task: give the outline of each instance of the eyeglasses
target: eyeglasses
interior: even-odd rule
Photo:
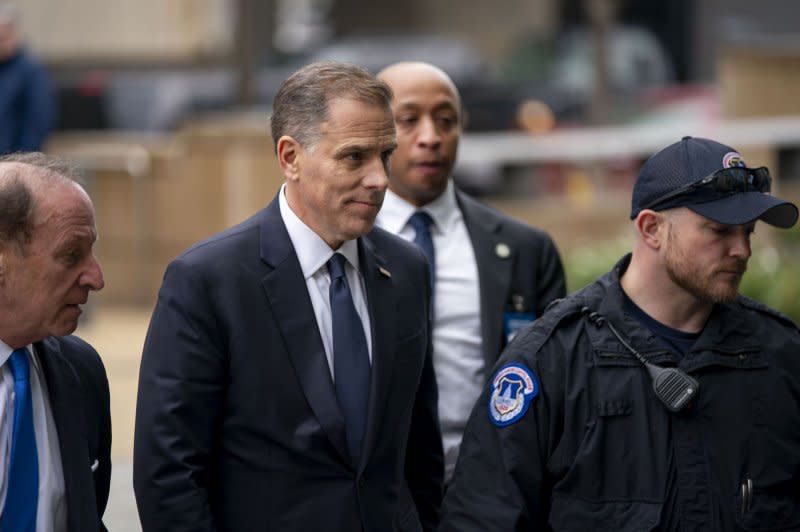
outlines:
[[[771,190],[771,179],[767,167],[761,167],[753,169],[742,167],[732,167],[718,170],[714,173],[699,180],[669,192],[655,199],[640,208],[643,209],[653,209],[658,208],[663,209],[684,204],[677,200],[691,195],[692,203],[701,203],[718,199],[737,193],[752,191],[767,193]]]

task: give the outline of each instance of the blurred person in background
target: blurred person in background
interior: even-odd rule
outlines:
[[[92,532],[105,529],[101,520],[108,498],[111,467],[110,457],[111,429],[108,381],[101,359],[91,346],[72,335],[90,292],[104,288],[103,273],[92,251],[97,234],[92,203],[85,191],[74,181],[78,173],[63,162],[38,153],[17,153],[0,158],[0,531],[9,532]]]
[[[466,421],[500,352],[516,331],[542,314],[548,303],[565,295],[565,278],[560,258],[552,239],[544,232],[521,223],[475,200],[455,187],[452,174],[464,120],[459,92],[449,76],[436,66],[419,62],[403,62],[389,66],[377,75],[393,89],[392,107],[397,130],[398,146],[391,159],[389,189],[377,220],[379,226],[417,244],[425,251],[432,269],[432,283],[434,287],[433,322],[434,365],[439,389],[439,415],[442,428],[447,478],[452,475]]]
[[[143,531],[362,531],[366,532],[435,530],[438,525],[443,467],[429,324],[430,285],[424,256],[418,248],[373,225],[387,188],[389,158],[397,143],[388,87],[359,66],[330,62],[307,65],[285,80],[274,100],[271,126],[277,157],[285,182],[272,202],[250,219],[191,248],[167,267],[145,343],[138,390],[134,453],[134,487]]]
[[[32,55],[23,48],[20,42],[18,23],[15,8],[9,4],[0,4],[0,155],[20,151],[40,151],[55,121],[55,103],[53,91],[45,69]]]
[[[444,502],[443,532],[546,530],[573,531],[601,529],[636,532],[644,530],[800,530],[800,329],[787,317],[737,292],[751,254],[751,236],[758,220],[783,229],[796,224],[798,207],[769,194],[772,181],[766,168],[747,168],[738,151],[712,140],[687,137],[652,156],[642,167],[633,189],[631,217],[635,233],[633,251],[596,282],[553,305],[543,317],[519,335],[504,352],[468,423],[455,475]]]

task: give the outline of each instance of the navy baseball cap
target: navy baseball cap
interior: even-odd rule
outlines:
[[[686,207],[700,215],[725,225],[739,225],[759,219],[771,225],[782,228],[792,227],[798,219],[798,207],[792,203],[778,198],[769,194],[771,179],[766,168],[751,169],[747,167],[739,153],[731,147],[703,138],[684,137],[682,140],[663,149],[648,159],[642,167],[633,188],[631,218],[635,218],[644,208],[657,211],[678,207]]]

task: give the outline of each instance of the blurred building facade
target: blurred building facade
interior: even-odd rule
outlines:
[[[548,40],[566,28],[585,22],[586,0],[505,0],[497,4],[480,0],[408,0],[404,2],[348,0],[139,0],[133,3],[116,0],[71,0],[65,3],[48,0],[17,0],[29,43],[51,63],[111,62],[116,63],[222,61],[235,58],[243,27],[248,23],[255,29],[251,45],[262,50],[288,43],[314,45],[325,39],[356,34],[417,33],[445,35],[469,40],[489,61],[496,61],[525,38]],[[783,0],[678,0],[654,4],[649,0],[593,0],[614,3],[621,23],[638,25],[656,33],[675,63],[679,80],[712,78],[715,56],[720,43],[737,34],[757,32],[800,32],[800,20],[794,14],[794,3]]]
[[[649,133],[679,130],[674,136],[703,133],[713,137],[718,103],[727,119],[799,113],[794,88],[800,78],[800,47],[753,46],[747,39],[775,25],[776,32],[793,33],[792,2],[761,0],[759,10],[744,0],[681,0],[652,4],[652,0],[507,0],[497,3],[474,0],[409,0],[399,7],[398,2],[346,0],[74,0],[18,0],[28,43],[61,75],[63,97],[62,112],[73,115],[62,129],[117,128],[123,121],[141,132],[62,132],[49,147],[88,168],[102,236],[97,249],[108,275],[101,300],[145,304],[153,301],[165,264],[191,243],[243,219],[270,200],[282,179],[274,162],[264,107],[251,108],[237,117],[228,110],[237,72],[263,92],[260,103],[296,66],[272,66],[266,78],[250,66],[280,52],[298,53],[305,48],[327,49],[357,35],[376,40],[399,35],[409,42],[423,42],[423,36],[468,42],[488,65],[486,76],[495,75],[503,63],[518,73],[539,61],[546,45],[577,26],[586,33],[585,2],[615,3],[618,26],[643,30],[660,39],[679,81],[712,81],[713,106],[672,107],[669,121],[651,122]],[[599,143],[569,135],[536,136],[529,133],[465,136],[456,176],[472,192],[495,196],[498,208],[550,231],[563,246],[579,244],[583,235],[612,234],[624,208],[606,193],[623,190],[627,199],[629,182],[645,152],[628,153],[619,131],[601,130],[593,135],[616,141],[609,153],[575,155],[574,150],[595,148]],[[465,102],[472,101],[471,124],[479,123],[484,109],[486,122],[513,129],[514,105],[530,94],[523,78],[512,89],[494,85],[489,99],[484,85],[459,84]],[[779,175],[800,174],[797,134],[780,141],[792,149],[777,150],[771,137],[747,158],[778,170]],[[526,41],[531,44],[516,63],[508,61],[507,53]],[[571,202],[545,201],[532,208],[532,198],[549,194]],[[680,89],[661,91],[662,100],[692,92]],[[225,110],[226,119],[205,112]],[[648,139],[636,129],[639,145]],[[102,75],[79,77],[97,70]],[[566,222],[558,214],[571,213]],[[637,100],[620,93],[629,103]],[[577,206],[584,217],[575,216]]]
[[[229,0],[138,0],[134,2],[115,0],[70,0],[66,2],[55,2],[51,0],[20,0],[17,5],[24,32],[32,47],[51,63],[70,63],[77,64],[95,61],[117,62],[184,61],[226,52],[232,45],[234,6]]]
[[[254,23],[259,30],[256,44],[273,44],[273,36],[281,30],[272,26],[283,21],[292,32],[303,33],[302,22],[327,35],[338,35],[422,32],[450,35],[471,40],[491,58],[501,53],[509,42],[522,33],[548,34],[554,31],[557,25],[556,0],[505,0],[499,5],[476,0],[408,0],[401,5],[396,2],[364,2],[360,0],[147,0],[132,2],[101,0],[71,0],[67,3],[48,0],[21,0],[18,6],[29,39],[38,52],[53,62],[108,61],[124,62],[196,60],[212,57],[230,57],[236,47],[237,13],[247,11],[255,17]]]
[[[434,37],[454,46],[454,53],[468,56],[470,62],[445,56],[446,45],[432,45],[441,52],[433,57],[413,57],[438,62],[459,82],[466,99],[478,99],[471,126],[487,130],[511,127],[518,102],[535,95],[553,108],[558,119],[580,120],[586,114],[587,84],[623,84],[625,89],[668,83],[707,82],[715,79],[717,59],[726,43],[757,32],[800,32],[800,20],[793,13],[792,1],[763,0],[756,6],[746,0],[676,0],[654,3],[650,0],[504,0],[498,4],[479,0],[408,0],[404,2],[348,0],[98,0],[19,0],[19,9],[28,43],[53,70],[64,101],[60,129],[88,128],[162,129],[176,127],[178,118],[196,109],[218,109],[230,105],[269,104],[279,82],[293,69],[329,51],[361,63],[366,51],[378,56],[381,50],[394,50],[397,57],[385,55],[387,61],[399,60],[404,52],[416,53],[413,40]],[[597,38],[589,8],[603,4],[614,12],[615,22],[606,32],[609,52],[617,52],[615,61],[604,67],[596,58]],[[608,108],[601,90],[591,96],[600,101],[594,108]],[[468,75],[464,81],[457,74],[463,64]],[[372,47],[363,44],[370,39],[383,40]],[[553,84],[543,95],[542,85]],[[346,41],[358,35],[363,41]],[[613,120],[611,115],[594,122]]]

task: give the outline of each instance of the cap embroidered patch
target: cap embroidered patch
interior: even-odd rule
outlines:
[[[747,167],[741,155],[738,152],[732,151],[725,154],[723,158],[722,164],[723,168],[740,167]]]
[[[538,394],[539,388],[538,383],[533,373],[524,365],[515,363],[504,366],[496,373],[492,381],[492,391],[489,401],[489,415],[491,420],[495,425],[503,427],[514,423],[524,415],[528,408],[532,399]]]

